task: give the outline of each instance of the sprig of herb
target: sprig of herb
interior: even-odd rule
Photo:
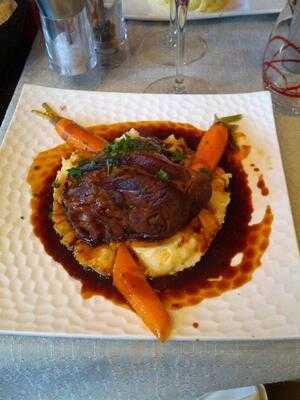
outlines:
[[[81,168],[77,167],[73,167],[69,169],[67,169],[67,171],[69,175],[70,176],[75,179],[77,179],[81,178],[82,174],[82,172]]]
[[[239,125],[233,123],[240,121],[242,118],[242,114],[235,114],[237,115],[233,115],[224,117],[218,117],[216,114],[214,123],[221,122],[226,125],[226,126],[231,134],[233,134],[238,129]]]
[[[68,174],[74,179],[78,179],[82,177],[83,173],[87,172],[91,172],[104,165],[106,165],[102,163],[101,165],[101,161],[91,160],[82,160],[78,163],[78,167],[73,167],[67,170]]]
[[[231,142],[234,147],[238,148],[238,144],[236,136],[236,131],[238,130],[239,126],[238,124],[234,124],[239,121],[243,118],[242,114],[235,114],[237,115],[233,115],[219,118],[216,114],[215,117],[215,122],[221,122],[226,125],[227,129],[228,129],[231,136]]]
[[[135,151],[157,152],[161,153],[163,150],[160,144],[146,138],[135,137],[125,134],[121,139],[115,140],[111,143],[106,146],[103,151],[103,156],[106,161],[108,175],[109,173],[110,175],[114,166],[118,165],[120,159],[129,153]]]
[[[85,166],[86,165],[90,163],[91,163],[91,161],[87,159],[81,159],[78,164],[79,167]],[[93,162],[95,162],[94,159]]]
[[[98,164],[96,160],[82,160],[79,164],[79,168],[80,168],[82,172],[87,172],[92,171],[98,168]]]
[[[217,117],[219,116],[215,115],[215,122],[223,122],[225,124],[232,124],[232,123],[240,121],[242,118],[243,117],[242,114],[237,114],[235,115],[228,116],[222,117]]]
[[[111,159],[107,159],[106,162],[107,171],[107,175],[111,175],[112,173],[113,167],[117,165],[117,162],[115,160]]]
[[[171,160],[172,161],[176,163],[180,163],[181,161],[185,160],[187,156],[186,153],[183,152],[178,150],[176,150],[170,154],[172,155],[170,156]]]
[[[160,144],[155,144],[151,141],[146,138],[140,138],[132,137],[126,134],[120,140],[116,140],[106,146],[103,151],[103,154],[106,159],[113,159],[120,158],[125,155],[133,151],[139,150],[148,151],[162,151]]]
[[[199,169],[199,172],[207,174],[210,178],[212,177],[212,173],[208,168],[204,167],[203,167]]]
[[[53,188],[59,188],[60,186],[60,184],[58,180],[55,180],[52,184]]]
[[[169,174],[165,171],[162,169],[160,169],[157,174],[158,178],[162,181],[164,182],[168,182],[170,178],[169,179]]]

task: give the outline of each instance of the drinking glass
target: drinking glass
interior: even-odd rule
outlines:
[[[87,5],[90,11],[92,18],[92,23],[98,52],[100,56],[100,62],[103,66],[111,68],[117,67],[128,58],[128,37],[127,26],[123,12],[123,0],[87,0]]]
[[[265,50],[263,62],[263,79],[265,88],[271,91],[273,100],[282,110],[292,114],[300,114],[300,0],[288,0],[286,5],[280,14],[272,31],[267,45]]]
[[[253,386],[238,388],[223,390],[209,393],[205,394],[198,398],[198,400],[266,400],[268,399],[266,391],[263,385],[259,385],[257,386]]]
[[[169,24],[167,28],[163,29],[163,31],[152,32],[146,40],[144,44],[147,48],[146,53],[149,59],[154,63],[171,66],[175,66],[175,57],[177,42],[176,10],[174,0],[170,0],[169,13]],[[188,38],[185,48],[183,63],[186,65],[190,64],[202,58],[207,53],[207,42],[198,34],[193,36],[191,30],[186,32],[187,40]]]
[[[153,63],[166,65],[170,66],[174,66],[175,55],[177,42],[176,38],[177,32],[175,20],[175,4],[174,0],[168,0],[169,4],[169,26],[161,31],[153,33],[147,37],[144,43],[144,49],[147,56]],[[183,62],[186,66],[202,58],[207,53],[207,42],[198,34],[192,34],[193,28],[191,23],[186,28],[186,43]],[[202,13],[207,14],[215,12],[219,12],[225,7],[229,0],[190,0],[189,5],[189,11],[195,13]],[[158,5],[156,0],[152,0],[151,5],[152,8],[157,7]],[[166,4],[167,0],[162,0]]]
[[[208,92],[208,86],[206,82],[195,77],[188,76],[184,76],[183,72],[184,62],[185,32],[185,27],[189,2],[189,0],[170,0],[175,2],[175,23],[177,32],[176,39],[176,72],[175,76],[164,77],[154,82],[147,87],[145,91],[147,93],[174,93],[179,94]]]

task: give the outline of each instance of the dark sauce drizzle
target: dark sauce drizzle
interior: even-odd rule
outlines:
[[[56,171],[55,174],[49,177],[42,191],[34,203],[35,204],[32,208],[32,222],[36,236],[41,240],[46,251],[56,262],[60,263],[72,278],[74,278],[82,283],[82,288],[81,290],[83,297],[87,298],[94,294],[100,294],[119,303],[124,302],[123,298],[119,292],[114,287],[110,279],[105,279],[101,277],[94,271],[85,269],[77,262],[70,251],[65,246],[61,244],[58,236],[54,229],[49,213],[51,209],[53,200],[53,189],[52,185],[56,175]]]
[[[269,194],[269,190],[262,175],[260,175],[257,183],[257,187],[260,189],[261,193],[263,196],[267,196]]]
[[[225,162],[223,165],[226,171],[232,174],[231,185],[230,183],[231,201],[228,207],[225,222],[223,226],[217,235],[212,245],[202,259],[192,268],[184,271],[174,276],[164,277],[153,280],[153,286],[161,293],[162,297],[172,298],[172,308],[179,308],[183,305],[181,300],[185,301],[184,297],[189,297],[188,305],[195,304],[209,297],[216,297],[234,286],[234,281],[237,277],[237,272],[236,267],[231,267],[231,261],[235,255],[242,252],[246,248],[249,231],[249,225],[253,209],[251,197],[251,191],[248,185],[247,175],[240,164]],[[248,281],[248,271],[239,276],[239,286]],[[187,293],[194,296],[186,296]]]
[[[223,160],[223,168],[233,176],[230,183],[231,201],[228,207],[225,222],[205,256],[195,266],[176,275],[153,279],[151,283],[165,304],[173,308],[180,308],[187,305],[197,304],[206,298],[218,296],[228,290],[241,286],[250,280],[254,271],[260,264],[260,259],[267,246],[273,217],[269,206],[261,223],[249,226],[253,209],[251,197],[251,191],[248,185],[247,175],[242,166],[241,162],[227,161]],[[41,241],[47,253],[56,261],[61,264],[71,277],[80,281],[82,285],[81,291],[83,298],[88,298],[94,295],[101,295],[119,304],[125,303],[124,299],[114,287],[111,280],[100,276],[94,271],[84,269],[74,258],[71,252],[59,242],[59,238],[54,229],[49,214],[53,202],[52,185],[60,165],[56,166],[46,178],[38,194],[33,194],[32,201],[32,222],[35,234]],[[242,260],[238,266],[232,267],[231,262],[234,256],[242,252]]]

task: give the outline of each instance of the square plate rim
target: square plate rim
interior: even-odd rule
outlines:
[[[139,334],[135,335],[129,334],[115,334],[111,335],[107,334],[85,333],[67,332],[61,331],[50,331],[20,330],[0,329],[0,336],[6,335],[27,336],[38,337],[88,339],[132,341],[144,341],[151,342],[157,340],[150,335],[144,334]],[[84,90],[64,89],[40,85],[25,83],[22,87],[15,109],[1,139],[0,150],[4,147],[10,129],[15,119],[22,99],[23,92],[33,87],[52,89],[52,90],[62,92],[60,91],[80,93],[84,92],[98,96],[107,95],[114,95],[129,96],[127,95],[142,96],[176,97],[179,95],[169,94],[150,94],[130,92],[105,92]],[[236,342],[254,342],[277,341],[291,341],[300,339],[300,334],[285,336],[277,335],[261,337],[250,337],[229,336],[225,338],[209,336],[209,337],[199,335],[198,337],[180,336],[173,336],[167,341],[170,342],[227,342],[231,341]],[[292,217],[294,235],[296,244],[299,252],[299,246],[298,246],[294,220],[291,210],[291,206],[289,194],[287,186],[286,177],[275,123],[271,94],[266,89],[252,92],[230,93],[198,94],[194,95],[188,94],[180,96],[203,97],[208,96],[212,97],[216,96],[220,96],[224,97],[229,96],[251,95],[264,94],[269,102],[270,101],[272,108],[272,121],[276,135],[276,144],[282,168],[289,207],[289,211]]]

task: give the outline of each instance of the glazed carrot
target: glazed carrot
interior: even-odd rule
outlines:
[[[70,144],[75,148],[80,149],[84,151],[97,152],[101,151],[107,143],[107,141],[101,138],[95,136],[86,130],[82,127],[71,120],[65,118],[61,118],[55,125],[56,130],[63,140]]]
[[[227,126],[221,122],[217,122],[211,126],[207,132],[205,132],[199,144],[195,154],[193,162],[191,167],[194,169],[208,168],[211,172],[216,168],[226,148],[228,141],[229,135]]]
[[[85,151],[94,152],[100,152],[107,143],[105,139],[97,137],[92,133],[81,126],[77,124],[73,121],[69,119],[62,117],[53,110],[47,103],[43,103],[43,107],[46,111],[31,110],[33,112],[50,120],[50,121],[55,127],[57,132],[64,141],[77,149]]]
[[[131,306],[142,319],[147,327],[163,342],[168,338],[171,328],[171,320],[169,315],[157,295],[146,280],[141,267],[132,256],[126,245],[122,244],[118,248],[115,262],[113,270],[113,282],[116,287],[125,298]]]

